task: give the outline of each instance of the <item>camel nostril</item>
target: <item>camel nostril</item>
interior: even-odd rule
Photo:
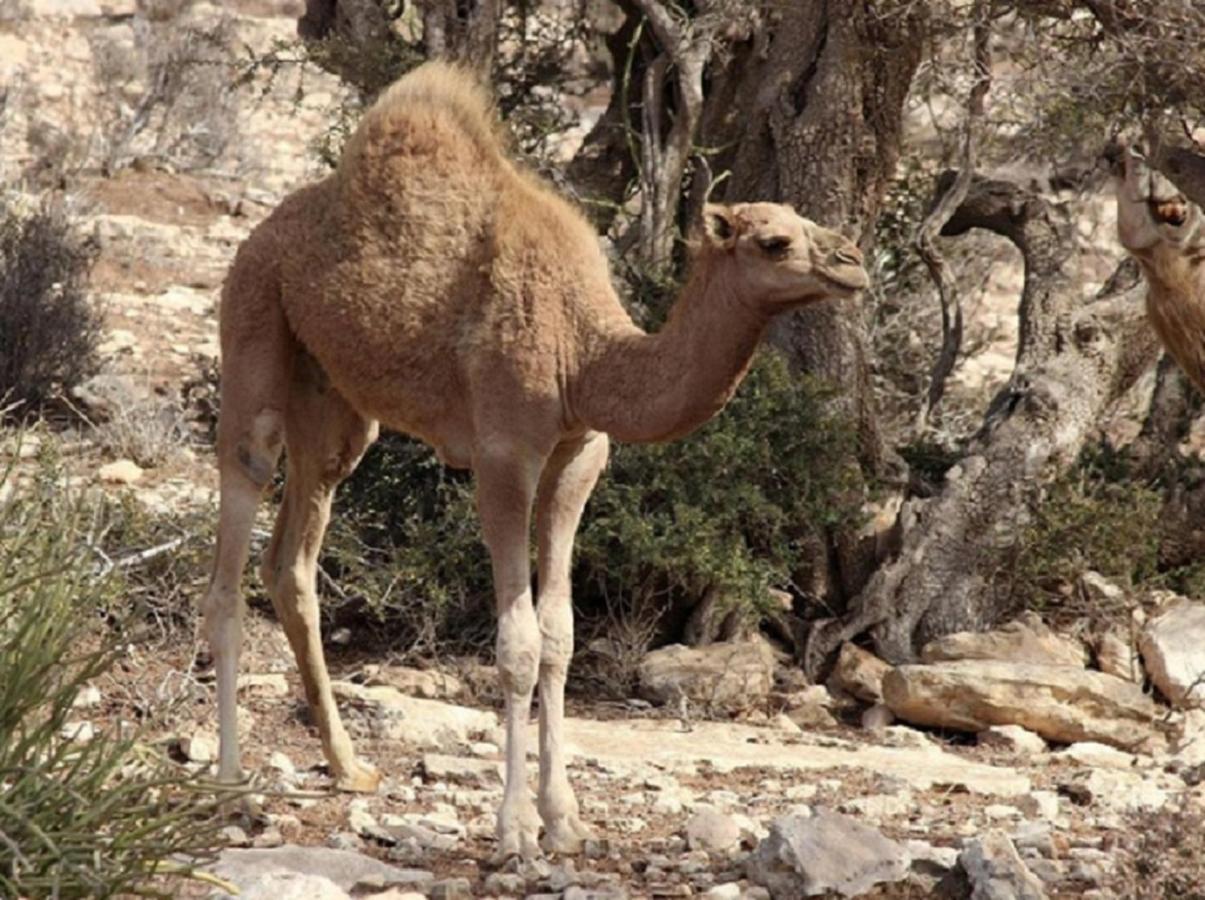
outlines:
[[[1182,226],[1188,220],[1188,208],[1186,199],[1181,196],[1169,200],[1161,201],[1151,201],[1150,206],[1152,217],[1158,222],[1176,227]]]
[[[858,265],[862,265],[864,261],[864,256],[861,250],[857,247],[853,245],[839,248],[835,251],[834,255],[837,260],[846,263]]]

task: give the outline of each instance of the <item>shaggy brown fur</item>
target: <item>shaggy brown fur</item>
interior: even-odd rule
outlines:
[[[335,485],[350,472],[382,424],[425,439],[448,464],[474,469],[483,534],[492,559],[499,617],[498,665],[507,701],[507,784],[499,820],[500,853],[534,853],[537,821],[525,778],[525,723],[536,680],[541,690],[539,812],[549,847],[571,852],[585,833],[568,780],[560,738],[565,674],[573,645],[569,576],[573,537],[581,512],[607,457],[607,433],[622,440],[664,440],[686,433],[715,414],[732,395],[771,316],[804,303],[854,295],[868,283],[857,247],[776,204],[709,206],[690,278],[664,330],[649,336],[633,325],[614,292],[599,241],[581,214],[510,160],[486,95],[469,76],[445,64],[430,63],[403,77],[365,114],[334,175],[287,198],[246,240],[229,273],[221,302],[222,406],[218,451],[222,508],[214,576],[203,604],[218,673],[222,777],[239,775],[234,688],[242,612],[238,589],[256,504],[287,445],[286,494],[261,571],[296,654],[326,752],[340,787],[370,791],[378,776],[355,757],[335,708],[319,640],[314,576]],[[538,614],[532,602],[529,543],[534,502],[541,588]]]

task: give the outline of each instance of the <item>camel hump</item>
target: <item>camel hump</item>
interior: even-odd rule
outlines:
[[[364,115],[344,149],[339,168],[346,171],[358,167],[365,157],[401,152],[418,155],[451,150],[447,145],[450,139],[473,145],[479,154],[489,157],[505,155],[505,138],[491,95],[479,79],[466,68],[443,61],[430,61],[404,74],[384,92]]]

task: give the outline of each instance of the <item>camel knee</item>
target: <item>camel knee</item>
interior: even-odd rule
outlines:
[[[202,628],[214,655],[230,652],[238,653],[241,646],[244,605],[238,591],[214,585],[203,596],[199,606],[202,617]]]
[[[313,571],[299,565],[287,565],[278,567],[270,584],[269,592],[282,623],[290,630],[297,626],[317,633],[320,625],[318,605]]]
[[[339,447],[324,460],[319,476],[320,482],[325,489],[332,490],[352,474],[368,449],[377,438],[379,433],[379,424],[375,421],[370,421],[360,428],[350,430]]]
[[[497,663],[504,692],[525,695],[533,691],[537,679],[541,656],[541,639],[540,628],[531,605],[527,603],[500,616],[497,641]]]
[[[266,408],[257,413],[248,427],[241,432],[232,436],[231,454],[238,471],[254,485],[261,490],[269,484],[275,473],[284,442],[284,417],[282,411]]]
[[[540,631],[540,663],[542,668],[549,669],[563,673],[568,669],[573,650],[573,620],[571,604],[568,593],[562,598],[542,597],[538,619]]]
[[[358,450],[349,444],[345,444],[341,450],[324,460],[318,475],[318,482],[324,490],[332,491],[353,473],[364,452],[364,447]]]

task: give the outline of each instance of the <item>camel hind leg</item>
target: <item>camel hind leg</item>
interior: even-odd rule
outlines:
[[[360,416],[331,386],[315,362],[302,353],[296,365],[285,416],[286,477],[284,498],[260,572],[294,653],[309,705],[337,786],[344,791],[375,791],[381,777],[372,767],[356,759],[353,746],[337,712],[321,643],[316,581],[318,558],[337,485],[351,473],[377,435],[377,423]]]
[[[220,744],[218,778],[225,783],[241,780],[237,711],[237,674],[242,635],[243,604],[239,587],[248,556],[251,533],[258,503],[275,470],[283,444],[285,406],[293,342],[278,310],[269,309],[261,322],[240,331],[240,315],[233,315],[223,330],[222,395],[217,452],[220,483],[220,510],[214,563],[209,585],[199,605],[216,670]]]

